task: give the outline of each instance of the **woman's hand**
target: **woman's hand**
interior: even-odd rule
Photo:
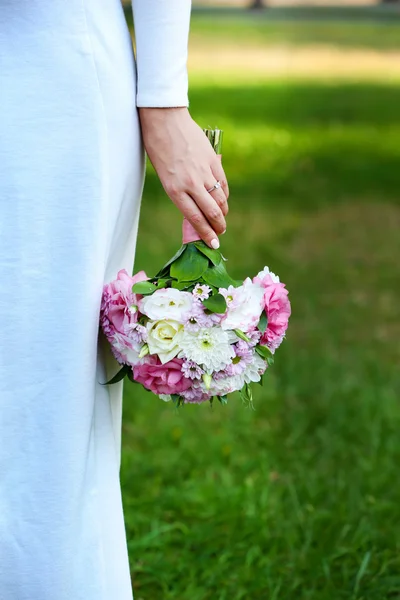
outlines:
[[[191,117],[187,107],[169,108],[138,108],[140,117],[143,138],[146,151],[167,194],[184,216],[192,225],[204,241],[211,247],[219,248],[218,235],[224,233],[226,226],[225,217],[228,211],[228,203],[229,189],[220,158],[213,149],[208,139],[202,130]],[[219,179],[222,187],[210,192],[206,192],[215,184]]]

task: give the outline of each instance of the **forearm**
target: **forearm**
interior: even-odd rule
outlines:
[[[132,0],[132,5],[134,18],[137,70],[138,74],[137,97],[137,107],[185,107],[189,106],[188,93],[188,79],[187,68],[188,40],[190,24],[191,0]]]

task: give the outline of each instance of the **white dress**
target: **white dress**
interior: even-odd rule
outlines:
[[[119,0],[0,0],[0,477],[0,600],[132,600],[132,595],[119,480],[121,432],[122,384],[109,388],[100,384],[116,366],[97,332],[103,283],[114,278],[119,269],[132,270],[145,165],[145,157],[136,106],[188,106],[186,60],[191,0],[133,0],[137,53],[135,62],[129,34]]]

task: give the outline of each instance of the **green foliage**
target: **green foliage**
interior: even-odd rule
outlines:
[[[169,270],[170,265],[180,257],[186,249],[186,244],[183,244],[179,249],[171,258],[162,268],[157,274],[156,277],[164,277],[167,275],[169,275],[170,269]]]
[[[209,262],[203,253],[199,252],[193,244],[188,244],[183,252],[170,266],[170,275],[179,281],[188,282],[194,282],[199,280],[207,269]]]
[[[266,346],[265,346],[258,344],[255,349],[259,356],[265,360],[270,365],[274,363],[273,355],[270,349]]]
[[[197,241],[199,242],[194,242],[194,246],[202,253],[207,257],[208,257],[213,265],[217,265],[221,262],[222,258],[222,257],[221,253],[217,250],[210,248],[202,241]]]
[[[249,343],[250,339],[244,332],[239,329],[233,329],[234,333],[241,339]]]
[[[253,395],[251,385],[246,383],[240,391],[239,394],[243,402],[248,405],[251,406],[253,405]]]
[[[261,315],[260,320],[258,325],[258,329],[263,333],[266,331],[268,324],[268,317],[265,311],[263,311]]]
[[[109,385],[114,384],[122,380],[131,370],[131,369],[128,365],[124,365],[110,380],[103,384],[104,385]]]
[[[143,295],[149,295],[153,293],[157,288],[158,287],[149,281],[142,281],[134,284],[131,290],[135,293]]]
[[[213,313],[217,313],[221,314],[225,312],[227,307],[225,297],[218,293],[212,295],[207,299],[203,300],[202,305],[209,311]]]
[[[222,287],[226,288],[232,285],[236,286],[240,284],[232,279],[227,272],[223,260],[218,265],[214,265],[209,267],[203,274],[203,278],[206,283],[211,286],[218,288]]]

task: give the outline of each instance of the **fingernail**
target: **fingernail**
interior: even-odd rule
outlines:
[[[226,229],[220,234],[222,235],[226,233]]]
[[[218,249],[220,246],[219,240],[217,239],[212,239],[210,244],[213,249]]]

